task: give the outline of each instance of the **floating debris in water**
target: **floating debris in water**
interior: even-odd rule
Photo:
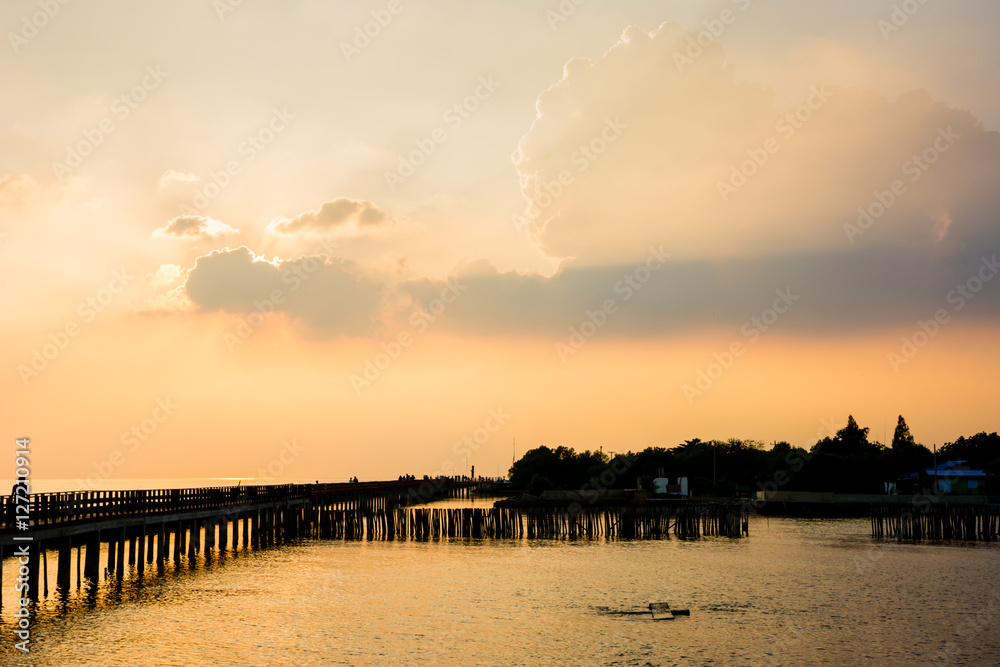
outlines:
[[[599,615],[616,616],[637,616],[648,617],[654,620],[671,620],[678,616],[690,616],[690,609],[671,609],[669,603],[663,602],[657,602],[655,603],[649,603],[647,609],[643,610],[638,609],[622,610],[615,610],[608,607],[600,606],[592,607]]]

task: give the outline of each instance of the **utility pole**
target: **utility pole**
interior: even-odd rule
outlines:
[[[933,446],[934,459],[933,457],[934,471],[934,494],[937,495],[939,491],[938,486],[938,474],[936,452],[936,443]]]
[[[716,496],[716,454],[717,448],[713,443],[713,474],[712,493],[713,497]]]

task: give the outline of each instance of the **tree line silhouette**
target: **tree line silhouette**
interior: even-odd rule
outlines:
[[[859,426],[853,417],[833,436],[818,440],[809,450],[781,441],[768,447],[760,441],[735,439],[703,441],[695,438],[671,448],[656,447],[610,456],[602,451],[577,451],[564,446],[553,448],[543,446],[527,451],[508,471],[511,487],[537,494],[548,489],[572,490],[642,488],[651,491],[654,477],[669,477],[671,482],[685,475],[696,495],[745,496],[765,488],[787,491],[807,491],[876,494],[885,492],[885,484],[933,466],[935,457],[931,449],[915,441],[904,419],[900,414],[890,445],[869,441],[869,428]],[[987,473],[986,489],[993,490],[1000,471],[1000,434],[981,432],[967,438],[963,436],[937,449],[937,463],[963,459],[971,467],[984,469]]]

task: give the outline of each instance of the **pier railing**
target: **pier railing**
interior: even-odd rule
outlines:
[[[401,481],[295,485],[291,484],[142,490],[100,491],[29,494],[28,528],[36,528],[69,525],[105,520],[137,518],[206,510],[222,510],[262,504],[302,501],[318,498],[374,493],[398,489],[413,488],[419,481]],[[0,533],[14,532],[18,526],[11,495],[3,498],[3,514],[0,518]]]

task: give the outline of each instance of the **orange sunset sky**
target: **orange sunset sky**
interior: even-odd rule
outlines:
[[[92,489],[126,478],[268,476],[278,480],[382,478],[447,471],[505,474],[513,455],[542,444],[620,452],[701,439],[739,437],[809,446],[854,415],[880,441],[902,413],[917,440],[929,446],[998,427],[997,388],[1000,371],[1000,96],[998,86],[1000,7],[986,0],[930,3],[853,0],[835,3],[741,0],[706,2],[288,2],[62,3],[15,0],[0,8],[0,223],[2,440],[12,452],[0,479],[12,477],[14,438],[31,437],[33,478],[93,479]]]

